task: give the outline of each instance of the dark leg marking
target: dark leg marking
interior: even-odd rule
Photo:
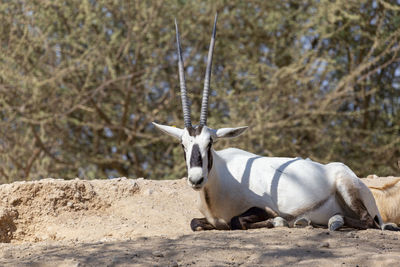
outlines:
[[[381,229],[382,227],[382,230],[396,231],[400,231],[400,227],[399,227],[394,223],[383,223]]]
[[[237,216],[233,217],[230,222],[230,226],[232,230],[242,230],[260,228],[270,228],[274,227],[273,220],[268,220],[270,219],[276,216],[276,215],[263,209],[255,207],[253,207],[248,210],[242,214]]]
[[[382,225],[379,224],[379,221],[378,216],[375,216],[374,218],[374,222],[377,229],[392,231],[400,231],[400,227],[397,226],[397,224],[389,222],[385,223],[382,223]]]
[[[330,218],[328,225],[329,230],[331,231],[335,231],[344,226],[360,230],[365,230],[372,227],[369,221],[370,220],[366,220],[356,219],[346,216],[343,216],[339,214],[336,215]]]
[[[375,222],[371,215],[369,214],[367,209],[361,199],[360,194],[357,188],[349,181],[342,179],[342,184],[339,188],[339,195],[341,199],[346,205],[354,214],[359,219],[355,219],[351,217],[344,217],[344,221],[346,226],[352,227],[358,229],[376,228]]]
[[[360,216],[360,221],[362,226],[363,224],[367,227],[364,229],[369,228],[374,228],[375,224],[373,219],[371,215],[368,212],[368,211],[362,202],[361,199],[358,198],[354,200],[354,201],[356,208],[357,214],[361,215]],[[348,220],[349,222],[351,219],[352,218],[345,217],[345,223],[346,225]]]
[[[365,230],[369,228],[371,228],[372,224],[371,226],[370,220],[360,219],[355,219],[348,217],[344,216],[344,222],[346,226],[357,229],[361,230]]]
[[[208,222],[206,218],[193,218],[190,224],[192,230],[195,231],[213,230],[216,229],[213,225]]]
[[[266,228],[274,228],[275,226],[274,221],[271,217],[271,219],[265,220],[266,221],[257,222],[246,225],[247,229],[251,229]]]

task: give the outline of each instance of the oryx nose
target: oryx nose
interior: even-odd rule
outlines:
[[[192,177],[189,177],[189,181],[192,182],[190,183],[196,186],[201,184],[204,180],[204,177],[200,177],[199,179],[196,179]]]

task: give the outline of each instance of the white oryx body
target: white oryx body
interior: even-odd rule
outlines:
[[[252,207],[256,207],[273,210],[278,216],[288,219],[293,219],[306,215],[314,224],[327,225],[330,218],[336,214],[342,214],[350,217],[354,216],[340,199],[340,187],[350,183],[357,188],[366,208],[372,217],[378,216],[380,221],[380,216],[372,195],[367,188],[348,167],[341,163],[332,163],[325,165],[312,161],[298,158],[263,157],[239,149],[231,148],[220,151],[213,151],[213,167],[208,176],[208,182],[199,193],[200,199],[200,210],[212,225],[216,227],[221,224],[229,224],[231,219]],[[205,191],[209,196],[206,202]]]
[[[328,225],[330,230],[336,230],[346,224],[350,226],[362,229],[369,227],[384,227],[374,199],[370,191],[347,166],[341,163],[332,163],[324,165],[313,161],[294,158],[263,157],[238,149],[231,148],[220,151],[213,150],[211,145],[221,138],[229,138],[240,136],[248,127],[214,129],[207,127],[207,113],[210,82],[212,57],[215,38],[217,15],[214,24],[208,57],[199,125],[193,126],[191,122],[190,108],[187,96],[178,28],[175,20],[182,105],[185,129],[152,123],[160,130],[178,139],[183,147],[188,174],[188,182],[191,187],[198,192],[200,199],[200,210],[206,218],[192,219],[191,226],[193,230],[224,229],[239,229],[258,228],[262,225],[268,225],[269,219],[282,217],[287,220],[293,220],[295,225],[303,224],[304,220],[310,223],[322,225]]]

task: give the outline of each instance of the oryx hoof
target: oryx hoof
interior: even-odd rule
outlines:
[[[305,217],[301,217],[297,219],[294,222],[293,226],[297,228],[303,228],[308,226],[311,225],[311,221],[307,218]]]
[[[209,223],[206,219],[207,218],[195,218],[191,220],[190,226],[193,232],[194,231],[198,231],[211,230],[215,229],[215,227]]]
[[[399,227],[394,223],[383,223],[381,227],[382,230],[395,231],[400,231],[400,227]]]
[[[339,215],[334,215],[329,219],[328,224],[329,231],[335,231],[342,227],[344,225],[344,221],[343,216]]]
[[[280,217],[276,217],[274,218],[273,219],[273,226],[276,227],[289,227],[289,225],[287,221],[288,220],[283,219],[285,218]]]

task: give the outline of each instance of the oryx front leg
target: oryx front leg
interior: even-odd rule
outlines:
[[[270,228],[284,226],[288,226],[287,221],[280,217],[276,217],[275,218],[276,214],[272,212],[268,212],[264,209],[253,207],[240,215],[236,216],[231,219],[230,226],[232,230],[242,230],[262,228]]]
[[[206,218],[193,218],[190,224],[192,230],[195,231],[213,230],[216,229],[212,224],[208,222]]]
[[[192,230],[195,231],[214,230],[229,230],[230,228],[228,224],[227,224],[222,220],[215,218],[208,219],[206,218],[193,218],[190,224]]]

